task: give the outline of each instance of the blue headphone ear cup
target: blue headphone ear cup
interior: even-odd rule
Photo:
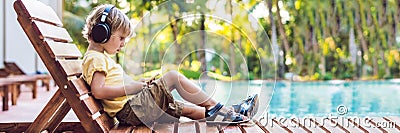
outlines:
[[[108,25],[109,24],[104,23],[100,23],[96,25],[92,28],[92,32],[91,36],[94,42],[99,43],[106,43],[109,39],[111,35],[111,31]]]

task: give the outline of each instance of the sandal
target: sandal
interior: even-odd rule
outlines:
[[[250,121],[247,118],[240,114],[235,112],[234,111],[233,109],[225,108],[222,107],[225,106],[219,103],[216,106],[209,110],[206,110],[206,123],[209,124],[224,124],[231,125],[243,123]],[[244,119],[245,118],[247,119]]]
[[[235,112],[239,113],[250,118],[251,118],[256,114],[258,107],[258,94],[254,94],[256,95],[249,96],[247,99],[243,100],[243,102],[239,104],[232,105],[233,109],[234,107]]]

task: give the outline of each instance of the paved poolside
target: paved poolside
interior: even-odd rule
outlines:
[[[0,109],[0,123],[19,122],[33,122],[34,120],[50,99],[56,91],[59,88],[52,85],[50,91],[46,91],[46,87],[38,87],[37,99],[32,99],[32,93],[30,90],[29,86],[26,86],[22,85],[21,88],[21,93],[17,101],[17,105],[11,105],[11,100],[9,100],[9,110],[7,111],[1,111]],[[72,110],[66,115],[66,116],[63,121],[66,122],[77,122],[79,121]]]

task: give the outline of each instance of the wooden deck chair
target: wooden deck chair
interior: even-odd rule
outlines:
[[[254,121],[256,126],[245,126],[241,125],[224,127],[218,126],[209,126],[202,122],[190,122],[184,123],[162,124],[154,123],[151,128],[143,126],[136,127],[118,126],[111,117],[104,112],[101,104],[90,94],[90,88],[83,79],[79,78],[82,70],[81,65],[82,61],[80,59],[82,55],[74,44],[71,44],[72,40],[62,23],[53,10],[48,6],[36,0],[16,0],[14,3],[14,8],[18,15],[18,21],[31,42],[34,48],[44,63],[59,88],[38,116],[33,123],[17,124],[12,123],[8,124],[0,124],[0,133],[4,128],[8,128],[12,125],[14,130],[5,130],[5,132],[19,132],[24,131],[30,133],[34,133],[46,131],[49,132],[61,132],[65,130],[55,129],[61,126],[61,128],[68,123],[60,123],[71,108],[77,116],[82,126],[86,132],[172,132],[176,133],[179,132],[229,132],[311,132],[308,127],[299,123],[300,128],[288,126],[283,126],[284,124],[274,118],[272,121],[277,126],[262,126],[259,121]],[[318,126],[318,132],[329,132],[329,130],[323,126]],[[400,121],[400,118],[396,117],[394,118],[389,118],[385,121],[393,120],[397,122]],[[341,131],[348,132],[348,129],[340,128]],[[400,131],[399,125],[395,123],[395,127]],[[364,129],[358,125],[357,130]],[[79,128],[79,126],[72,126],[72,128]],[[296,120],[292,119],[291,121],[296,123]],[[374,130],[379,128],[370,128]],[[313,123],[319,124],[314,121]]]
[[[21,84],[24,84],[32,86],[32,97],[34,100],[37,96],[37,81],[36,77],[34,77],[23,75],[13,75],[9,73],[6,69],[2,68],[1,70],[0,68],[0,78],[2,78],[2,81],[7,82],[9,83],[10,89],[9,89],[12,95],[12,105],[16,105],[17,101],[17,97],[19,96],[20,92],[20,88],[19,88]]]
[[[27,76],[10,76],[10,73],[5,70],[7,69],[1,68],[0,71],[0,97],[2,97],[2,99],[3,105],[2,103],[3,109],[2,107],[3,111],[4,111],[8,110],[9,92],[11,95],[12,106],[17,104],[17,99],[19,95],[20,92],[18,86],[20,86],[22,84],[30,84],[34,86],[36,85],[36,78],[31,77]],[[37,87],[33,87],[32,90],[33,94],[32,97],[35,98],[36,98],[37,92]]]
[[[40,81],[42,82],[42,86],[45,86],[47,91],[51,90],[50,89],[50,84],[51,76],[47,74],[40,74],[28,75],[14,62],[6,62],[6,61],[4,62],[5,70],[8,72],[13,75],[24,75],[28,76],[33,77],[38,81]]]
[[[22,84],[29,86],[32,88],[32,97],[33,99],[37,98],[37,78],[32,76],[22,75],[18,75],[18,79],[19,78],[21,79],[17,82],[14,82],[13,84],[16,88],[12,90],[11,89],[12,99],[12,104],[15,105],[16,105],[16,101],[18,96],[19,96],[20,92],[21,92],[20,87]],[[0,69],[0,77],[3,78],[8,78],[15,77],[13,73],[11,72],[6,68],[2,69]]]
[[[32,97],[35,98],[37,97],[37,91],[36,82],[36,78],[34,77],[22,75],[9,75],[11,74],[5,70],[7,69],[1,68],[0,71],[0,96],[2,97],[3,101],[3,111],[4,111],[8,110],[8,106],[9,96],[7,95],[11,94],[11,99],[12,105],[16,105],[17,103],[17,99],[20,93],[20,91],[18,87],[22,84],[29,84],[33,86],[32,89]]]
[[[9,101],[9,92],[13,92],[11,91],[12,81],[10,81],[6,78],[0,78],[0,96],[2,100],[2,109],[3,111],[7,111],[9,107],[8,103]]]
[[[82,55],[75,44],[71,44],[72,40],[66,29],[64,29],[61,21],[53,10],[48,6],[36,0],[16,0],[14,3],[14,8],[17,13],[18,17],[17,19],[31,42],[34,48],[44,63],[59,88],[51,99],[44,108],[39,115],[25,132],[31,132],[54,131],[71,108],[77,116],[86,132],[108,132],[117,127],[113,119],[104,112],[101,105],[90,95],[90,89],[83,79],[79,78],[81,74],[81,62],[80,58]]]
[[[63,28],[63,24],[52,9],[48,6],[36,0],[16,0],[14,3],[14,8],[18,16],[18,21],[31,42],[34,48],[44,63],[59,88],[32,124],[31,123],[25,132],[40,132],[44,131],[53,132],[60,124],[62,120],[71,108],[77,116],[82,126],[86,132],[150,132],[154,131],[171,132],[178,132],[178,130],[182,132],[218,132],[218,130],[228,130],[231,132],[245,132],[249,129],[255,131],[264,131],[260,128],[256,129],[248,128],[246,129],[241,126],[231,126],[223,128],[219,126],[208,126],[203,122],[175,123],[168,124],[154,123],[150,128],[143,126],[136,127],[120,126],[110,117],[104,111],[101,105],[90,93],[90,88],[84,80],[80,76],[82,71],[81,66],[82,61],[80,59],[82,55],[75,44],[71,44],[72,40],[66,29]],[[252,126],[255,128],[258,126]]]

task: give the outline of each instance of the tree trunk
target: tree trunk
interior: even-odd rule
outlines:
[[[310,77],[312,77],[314,73],[315,63],[313,60],[314,53],[313,46],[314,38],[313,40],[314,36],[315,26],[314,28],[315,22],[315,18],[313,10],[311,7],[309,7],[305,9],[306,11],[305,10],[306,15],[304,19],[307,21],[306,25],[306,29],[305,34],[306,32],[305,39],[306,37],[305,47],[305,51],[313,51],[313,52],[308,53],[307,52],[308,56],[306,56],[307,70],[307,75]]]
[[[229,45],[230,50],[229,54],[230,52],[230,68],[231,76],[235,75],[237,73],[235,53],[235,42],[234,33],[235,31],[233,26],[231,26],[231,45]],[[232,3],[231,0],[229,0],[226,2],[230,5],[228,5],[228,10],[231,16],[233,22],[234,15],[233,17],[232,7]]]
[[[280,13],[280,7],[278,6],[278,2],[274,1],[276,2],[277,12],[277,20],[280,36],[281,40],[283,44],[283,48],[285,49],[285,53],[289,54],[288,53],[290,52],[290,48],[289,43],[287,39],[287,37],[285,31],[284,26],[282,22],[282,19]]]
[[[322,9],[317,9],[318,11],[318,15],[316,15],[317,20],[319,20],[319,27],[321,27],[322,31],[322,39],[325,39],[329,37],[329,35],[330,31],[328,25],[327,27],[327,22],[325,18],[326,15],[325,14]],[[326,73],[326,56],[322,53],[320,57],[321,63],[320,62],[321,66],[321,75],[325,75]],[[323,6],[319,0],[318,2],[318,6],[321,7]]]
[[[355,22],[354,20],[355,24],[354,25],[356,26],[357,34],[360,44],[361,42],[362,53],[362,57],[364,57],[366,55],[367,57],[369,52],[368,49],[368,45],[366,40],[363,34],[363,27],[366,27],[365,16],[362,8],[363,8],[362,2],[359,0],[358,0],[357,4],[359,5],[357,7],[356,5]],[[363,75],[367,75],[367,73],[363,66],[362,69],[363,69],[362,74]],[[363,63],[363,64],[367,63],[365,59],[363,58],[364,62]]]
[[[284,46],[280,46],[284,48],[284,54],[281,56],[283,56],[280,61],[280,66],[283,68],[281,68],[283,72],[281,73],[284,73],[286,69],[287,66],[286,66],[284,62],[286,59],[287,54],[289,57],[291,54],[291,52],[289,44],[284,27],[280,13],[280,8],[277,1],[274,2],[276,2],[277,12],[277,20],[279,32],[280,34],[281,42],[283,45]]]
[[[308,69],[307,70],[308,76],[312,77],[314,73],[315,63],[313,60],[313,57],[315,53],[314,53],[313,49],[314,33],[314,26],[310,24],[308,26],[308,30],[309,30],[307,35],[308,41],[306,43],[307,47],[307,51],[313,51],[313,52],[310,53],[311,58],[309,57],[307,61],[308,65]]]
[[[381,46],[380,42],[378,42],[376,38],[379,38],[379,29],[373,28],[369,28],[370,31],[368,39],[369,40],[370,48],[374,48],[375,50],[376,51],[372,52],[371,53],[370,59],[371,57],[373,61],[373,75],[374,77],[378,77],[379,73],[379,66],[378,64],[379,52],[378,48],[380,44]],[[373,14],[369,8],[368,7],[366,11],[367,13],[368,19],[366,19],[370,21],[367,21],[371,23],[371,26],[377,26],[376,16]],[[382,39],[381,41],[383,41]]]
[[[269,21],[270,19],[272,33],[271,34],[272,47],[274,55],[275,65],[276,66],[278,67],[278,77],[281,78],[283,77],[283,74],[282,69],[279,62],[279,53],[280,49],[277,43],[277,34],[275,21],[273,16],[272,7],[272,0],[268,0],[267,3],[269,14]]]
[[[174,16],[170,16],[171,19],[171,17],[175,20],[170,20],[170,26],[172,30],[173,36],[174,41],[173,44],[175,47],[175,58],[176,56],[174,63],[178,64],[180,63],[180,59],[177,58],[182,56],[180,56],[181,54],[181,48],[179,43],[177,39],[178,39],[178,33],[179,35],[178,26],[177,24],[179,20],[174,14]],[[161,57],[160,62],[162,59]]]
[[[397,33],[397,16],[394,14],[390,14],[391,18],[389,22],[388,20],[389,26],[387,27],[388,29],[389,32],[390,30],[388,37],[388,45],[389,49],[388,47],[389,50],[392,49],[393,46],[396,46],[396,40],[395,40]]]
[[[387,61],[384,56],[384,50],[386,49],[387,45],[386,37],[385,36],[382,29],[383,25],[382,25],[384,20],[382,19],[377,20],[379,19],[377,18],[383,18],[380,16],[379,10],[377,13],[371,14],[373,21],[374,27],[377,32],[373,32],[379,37],[376,38],[379,38],[379,41],[374,41],[376,42],[374,46],[375,46],[375,50],[376,54],[378,54],[383,62],[384,63],[382,63],[385,70],[385,76],[389,76],[390,75],[390,71],[388,66],[387,65]],[[377,62],[376,65],[374,67],[374,75],[378,75],[379,73],[379,66]],[[378,10],[381,9],[382,9],[380,12],[385,12],[382,10],[386,7],[379,8],[378,6]],[[376,57],[374,56],[374,58],[378,58]],[[374,63],[376,59],[374,59]],[[371,10],[370,13],[372,13]]]
[[[372,62],[373,74],[374,77],[377,77],[379,73],[379,70],[378,59],[377,59],[379,55],[378,50],[376,45],[377,42],[375,38],[376,38],[376,35],[372,33],[376,33],[375,29],[373,28],[372,27],[369,31],[371,32],[370,36],[369,34],[368,41],[369,41],[370,47],[375,48],[375,51],[370,54],[369,58],[372,58]]]
[[[384,32],[384,24],[387,23],[387,16],[386,12],[387,6],[387,0],[383,0],[382,3],[382,8],[377,8],[382,10],[380,11],[383,13],[375,14],[380,16],[379,17],[378,19],[375,15],[374,21],[376,23],[377,20],[378,22],[378,23],[374,25],[379,25],[375,28],[378,30],[379,38],[381,39],[382,45],[377,45],[377,48],[379,52],[380,56],[383,61],[383,65],[385,70],[385,74],[384,77],[391,76],[390,68],[387,62],[389,61],[385,58],[384,54],[385,50],[390,50],[390,48],[387,42],[388,42],[386,36]]]
[[[205,51],[205,43],[206,39],[205,28],[204,22],[205,24],[205,16],[202,12],[201,16],[200,27],[200,35],[201,39],[200,42],[199,59],[201,63],[201,72],[206,72],[207,70],[207,63],[205,57],[206,52]]]
[[[333,38],[333,40],[337,40],[336,39],[338,35],[338,21],[340,21],[340,17],[336,16],[339,14],[337,14],[337,10],[335,9],[336,5],[336,1],[334,0],[330,0],[331,4],[330,2],[331,8],[329,16],[328,14],[328,19],[331,24],[330,23],[331,31],[331,35]]]
[[[394,38],[396,38],[399,34],[397,30],[397,26],[398,27],[397,25],[400,20],[400,0],[397,0],[395,3],[397,4],[396,11],[394,15],[395,16],[394,19],[395,17],[393,24],[394,22],[394,27],[396,27],[394,30],[395,30],[394,33],[395,31]],[[399,73],[398,73],[400,76],[400,67],[396,67]],[[393,45],[396,46],[393,48],[399,49],[397,45]],[[397,44],[397,41],[394,41],[394,44]]]
[[[354,28],[352,27],[351,26],[349,33],[349,50],[351,63],[354,67],[355,72],[356,74],[356,78],[353,79],[358,79],[360,74],[359,73],[359,69],[357,65],[358,65],[357,62],[358,54],[357,56],[358,50],[355,40]]]

